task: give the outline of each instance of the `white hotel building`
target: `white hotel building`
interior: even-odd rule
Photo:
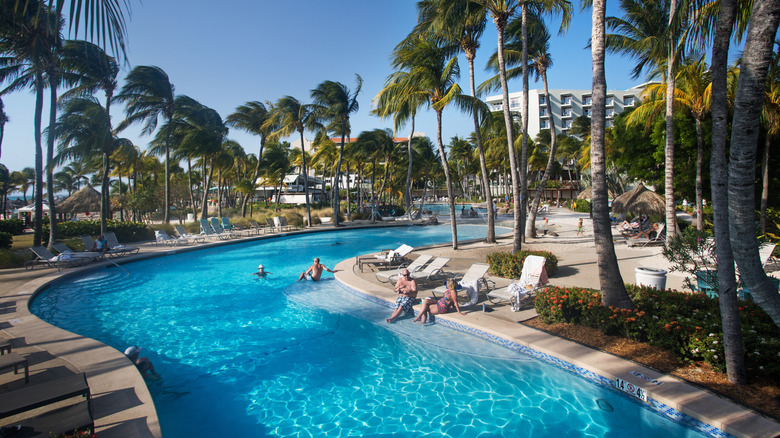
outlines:
[[[555,125],[556,131],[566,133],[576,118],[583,115],[590,117],[592,102],[592,90],[554,89],[549,90],[549,98],[545,97],[543,89],[530,89],[529,94],[528,135],[533,140],[542,129],[550,129],[552,121]],[[606,126],[611,127],[614,116],[628,108],[633,107],[639,103],[641,94],[647,83],[625,90],[607,90],[606,105]],[[522,91],[509,94],[510,109],[514,112],[520,113],[522,105]],[[488,96],[485,101],[490,107],[491,111],[502,111],[502,95]]]

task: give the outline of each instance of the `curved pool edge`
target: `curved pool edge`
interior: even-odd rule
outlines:
[[[544,332],[521,324],[496,317],[491,314],[471,311],[466,318],[454,314],[436,315],[442,324],[539,359],[579,375],[598,384],[615,388],[615,382],[618,378],[647,391],[649,408],[663,416],[712,437],[775,437],[780,431],[780,423],[672,376],[615,356]],[[392,308],[397,295],[389,288],[381,288],[371,282],[361,278],[353,272],[354,259],[348,259],[337,264],[335,278],[343,286],[379,304]],[[640,377],[646,377],[657,382],[653,383]]]

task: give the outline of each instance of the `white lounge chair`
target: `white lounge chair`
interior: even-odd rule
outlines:
[[[376,272],[375,277],[381,282],[390,282],[392,278],[397,278],[404,269],[407,269],[411,274],[420,270],[434,257],[428,254],[421,254],[407,266],[393,270]]]
[[[205,242],[205,236],[198,235],[194,235],[187,233],[187,232],[182,225],[174,225],[175,230],[178,235],[178,239],[184,239],[191,240],[197,243]]]
[[[443,269],[450,260],[448,257],[438,257],[423,269],[413,273],[410,272],[411,277],[418,282],[424,282],[433,280],[441,277],[445,274]],[[393,282],[393,276],[389,279]]]
[[[535,297],[537,289],[545,285],[548,281],[545,267],[546,259],[540,256],[528,255],[524,262],[520,278],[512,282],[509,286],[492,290],[487,292],[488,300],[492,303],[498,303],[505,300],[511,302],[513,311],[519,311],[529,302]]]
[[[209,219],[212,228],[214,232],[218,235],[222,236],[226,236],[229,238],[236,238],[239,236],[235,233],[230,231],[224,230],[221,226],[218,218],[214,217]]]
[[[169,235],[163,230],[155,230],[155,239],[152,243],[153,246],[158,245],[165,245],[174,246],[177,244],[177,240]]]
[[[356,262],[353,266],[353,271],[355,266],[359,267],[361,272],[363,272],[363,267],[368,264],[372,265],[389,266],[400,263],[406,255],[408,255],[414,248],[404,243],[395,250],[384,251],[379,254],[368,255],[364,256],[359,256],[356,258]]]
[[[127,246],[120,244],[114,232],[110,231],[105,231],[104,235],[106,239],[108,246],[111,251],[122,251],[122,254],[131,254],[138,253],[141,249],[138,247]]]
[[[762,268],[766,269],[767,264],[771,263],[776,266],[777,262],[772,256],[772,255],[777,244],[769,242],[763,242],[759,247],[759,256],[762,263]]]
[[[461,304],[461,307],[468,307],[477,304],[480,285],[484,285],[486,291],[488,286],[485,276],[488,273],[490,265],[483,263],[475,263],[470,267],[458,281],[464,290],[465,302]],[[435,288],[432,293],[435,298],[437,294],[443,295],[447,288],[446,285]]]
[[[282,231],[288,231],[293,229],[293,226],[289,225],[287,221],[286,217],[282,216],[280,217],[273,217],[273,220],[276,228]]]
[[[658,227],[655,236],[647,239],[643,238],[639,238],[627,237],[626,239],[628,247],[634,247],[638,246],[642,247],[646,246],[650,244],[659,244],[663,245],[666,241],[664,233],[665,229],[665,223],[661,223]]]
[[[90,260],[96,260],[104,258],[101,253],[97,252],[84,251],[84,252],[75,251],[63,243],[56,243],[51,246],[61,255],[65,254],[73,258],[84,258]]]

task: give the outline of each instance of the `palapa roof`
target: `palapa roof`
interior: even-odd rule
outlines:
[[[100,192],[94,189],[88,182],[84,187],[60,203],[55,206],[58,213],[69,213],[73,214],[100,211],[101,196]]]
[[[588,200],[592,199],[592,186],[590,186],[578,194],[577,199],[588,199]],[[610,198],[614,198],[615,196],[614,192],[612,190],[608,190],[608,197]]]
[[[663,216],[665,211],[665,202],[664,197],[648,189],[640,182],[634,189],[615,198],[612,204],[612,208],[613,212],[620,213],[647,214],[653,216]]]

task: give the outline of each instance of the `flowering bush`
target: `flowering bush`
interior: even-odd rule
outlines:
[[[571,323],[598,328],[606,334],[622,336],[672,351],[684,361],[706,361],[716,370],[725,371],[725,359],[718,301],[700,293],[683,293],[675,291],[660,291],[652,288],[626,285],[636,307],[632,310],[602,306],[600,292],[588,289],[551,287],[538,292],[535,304],[537,313],[547,323]],[[766,313],[752,301],[742,301],[739,308],[745,357],[748,368],[757,374],[780,375],[780,332]]]
[[[558,260],[556,256],[550,252],[546,251],[519,251],[514,254],[502,252],[491,253],[487,257],[487,262],[490,266],[490,274],[505,278],[517,278],[520,276],[525,258],[530,255],[542,256],[546,259],[545,268],[548,277],[553,276],[557,270],[558,264]]]

